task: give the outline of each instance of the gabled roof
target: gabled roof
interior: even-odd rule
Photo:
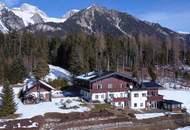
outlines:
[[[31,78],[30,78],[26,80],[25,79],[25,84],[22,89],[23,92],[27,92],[28,91],[34,87],[38,84],[41,83],[42,84],[51,90],[52,90],[56,89],[52,87],[52,86],[41,80],[38,80],[33,77]]]
[[[56,89],[52,87],[52,86],[41,80],[38,81],[41,83],[52,90]]]
[[[133,78],[132,77],[132,76],[122,73],[118,72],[109,71],[103,72],[98,72],[94,71],[92,72],[91,72],[84,74],[81,75],[76,77],[78,79],[87,81],[92,82],[93,82],[103,79],[113,76],[118,76],[131,80],[135,82],[138,82]]]
[[[151,89],[158,89],[163,87],[155,82],[143,82],[142,84],[142,88]]]

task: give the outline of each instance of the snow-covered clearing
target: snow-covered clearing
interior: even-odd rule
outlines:
[[[45,75],[45,79],[44,77],[45,81],[52,81],[56,79],[62,79],[69,80],[70,81],[72,77],[72,74],[68,71],[62,68],[57,66],[49,65],[49,67],[50,71],[48,75],[46,77]]]
[[[167,89],[165,90],[159,90],[159,94],[164,96],[164,99],[173,100],[175,100],[183,103],[183,104],[182,106],[188,109],[187,110],[190,114],[190,91],[180,90],[171,89]]]
[[[166,116],[165,115],[164,113],[145,113],[141,114],[135,114],[136,118],[139,119],[146,119],[158,117],[162,116]]]
[[[70,97],[54,98],[53,97],[52,102],[44,102],[37,104],[28,105],[24,105],[20,100],[17,95],[21,88],[22,87],[16,87],[14,88],[13,88],[15,95],[15,101],[17,104],[17,110],[15,114],[19,114],[21,115],[18,119],[30,118],[39,115],[44,115],[45,113],[52,112],[66,113],[75,112],[81,112],[88,111],[91,110],[87,107],[79,105],[82,104],[82,103],[78,97]],[[68,101],[69,99],[69,104],[71,107],[75,107],[76,108],[67,109],[63,109],[59,108],[62,107],[64,103],[67,103]],[[2,89],[1,87],[0,89]]]
[[[187,127],[175,129],[178,130],[190,130],[190,126],[187,126]]]

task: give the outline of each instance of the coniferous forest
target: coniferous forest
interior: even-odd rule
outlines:
[[[115,71],[123,69],[127,67],[131,68],[134,72],[138,67],[153,67],[156,65],[171,65],[175,67],[181,63],[190,64],[190,52],[185,45],[179,44],[174,41],[170,41],[170,39],[165,39],[163,43],[153,37],[151,38],[147,38],[140,35],[130,37],[118,36],[113,36],[106,34],[101,33],[94,35],[88,35],[84,33],[79,33],[65,36],[64,38],[56,37],[48,37],[42,34],[38,35],[28,32],[11,32],[7,34],[0,34],[0,81],[1,83],[6,80],[9,80],[11,84],[20,82],[27,75],[31,72],[37,73],[39,77],[45,75],[48,71],[47,65],[52,64],[57,65],[66,69],[67,69],[76,75],[85,72],[95,70],[115,70]],[[38,73],[37,69],[41,69]]]

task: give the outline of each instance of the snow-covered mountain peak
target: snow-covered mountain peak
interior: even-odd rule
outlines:
[[[178,33],[183,34],[185,35],[190,34],[190,32],[179,31]]]
[[[24,10],[33,10],[38,9],[36,6],[26,3],[23,3],[20,8]]]
[[[88,7],[86,9],[96,8],[99,7],[97,4],[93,4]]]
[[[23,19],[25,26],[28,26],[30,24],[34,24],[46,22],[55,22],[57,23],[66,21],[64,20],[66,19],[55,18],[49,17],[45,14],[47,13],[45,13],[37,7],[26,3],[24,4],[22,4],[21,7],[15,8],[12,9],[13,12],[19,17]]]
[[[26,3],[25,3],[21,5],[20,10],[23,11],[27,11],[34,14],[35,13],[37,13],[43,16],[46,16],[47,17],[46,13],[45,13],[37,7],[33,5]]]
[[[63,19],[67,19],[72,16],[76,13],[77,13],[81,10],[73,9],[69,11],[64,15],[62,17]]]
[[[95,4],[93,4],[85,9],[90,10],[100,10],[107,9],[105,7]]]
[[[0,10],[5,9],[3,8],[7,8],[7,6],[2,2],[0,2]]]

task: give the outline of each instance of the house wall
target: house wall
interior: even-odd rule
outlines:
[[[161,107],[161,103],[159,103],[163,100],[163,96],[158,94],[158,89],[149,89],[148,91],[147,100],[146,104],[147,108],[153,109],[160,108]]]
[[[132,81],[121,78],[116,76],[117,77],[111,77],[104,79],[98,81],[91,84],[89,88],[92,88],[88,91],[86,90],[86,86],[83,90],[82,88],[80,92],[82,94],[85,99],[92,101],[101,101],[99,102],[109,101],[113,98],[119,98],[128,97],[129,84],[130,85],[134,84],[133,83]],[[111,84],[111,88],[110,86]]]
[[[105,93],[92,93],[91,100],[92,101],[97,101],[104,102],[106,100],[107,96],[107,94]]]
[[[91,92],[95,93],[110,92],[119,92],[128,91],[129,89],[129,85],[132,84],[133,86],[133,82],[129,80],[124,79],[117,77],[111,77],[97,81],[93,83],[92,82],[91,88]],[[112,88],[110,88],[107,86],[112,85]],[[102,87],[99,86],[101,85]]]
[[[101,102],[108,101],[108,102],[112,100],[112,98],[121,98],[126,97],[127,99],[128,95],[127,92],[123,91],[125,92],[113,92],[99,93],[92,93],[91,96],[91,100],[94,101],[100,101]]]
[[[147,91],[145,90],[141,91],[131,91],[130,97],[131,95],[130,100],[131,98],[131,104],[130,105],[132,109],[145,109],[146,107],[147,95]],[[138,94],[138,97],[135,97],[135,94]],[[143,96],[143,94],[146,94],[146,96]]]
[[[41,100],[46,101],[51,101],[51,90],[47,88],[42,84],[38,84],[36,85],[32,88],[29,90],[28,91],[25,96],[26,97],[29,95],[35,96],[34,97],[36,100],[40,97]],[[30,102],[27,98],[24,100],[28,100],[23,102],[25,102],[25,104],[28,104],[34,103],[34,101],[31,101],[31,103]]]
[[[148,92],[148,96],[151,96],[158,95],[158,89],[149,89]]]

